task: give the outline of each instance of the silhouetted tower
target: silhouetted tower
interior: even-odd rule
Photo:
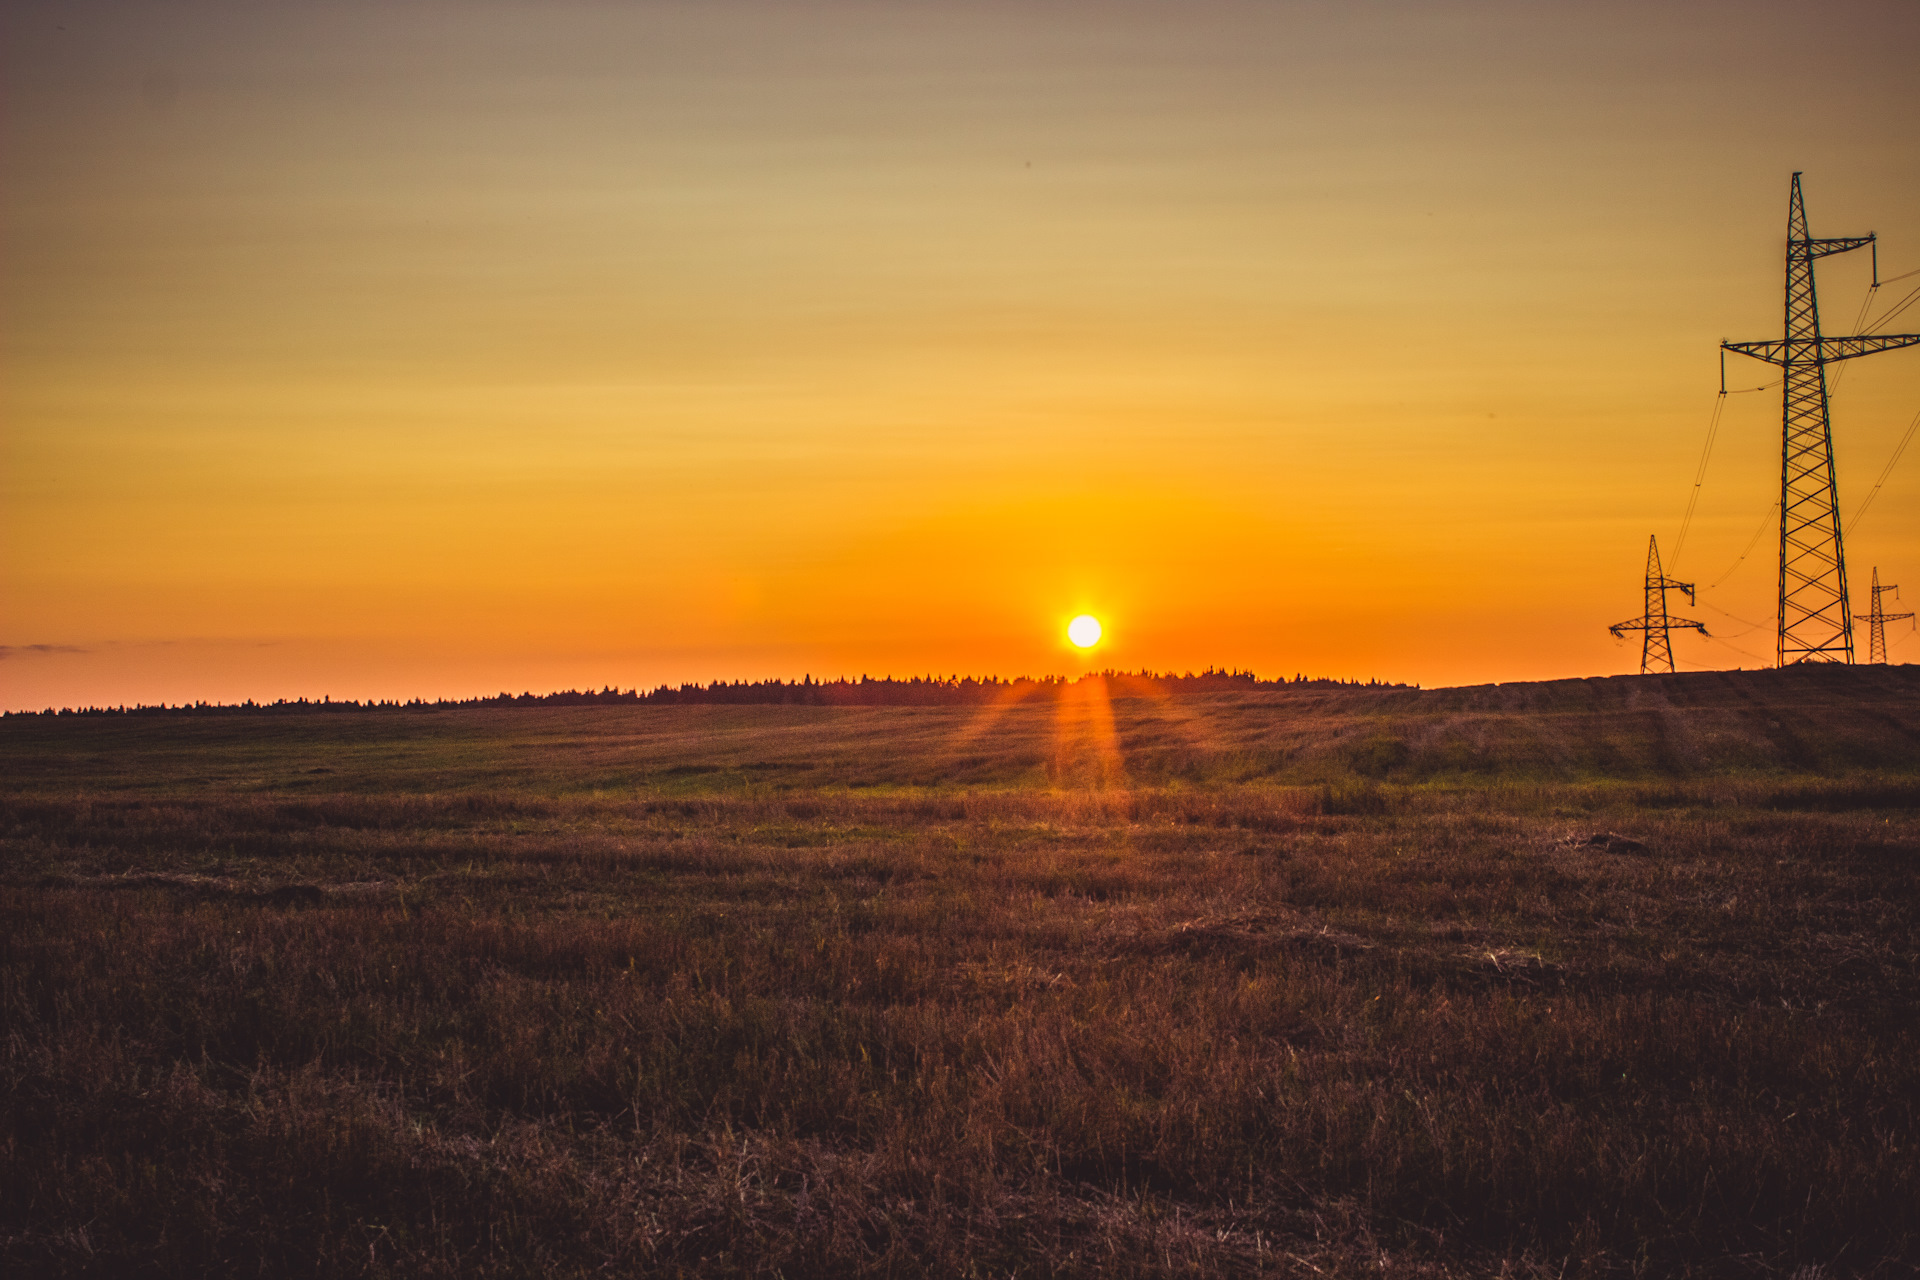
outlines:
[[[1722,343],[1722,349],[1768,361],[1783,368],[1783,438],[1777,660],[1781,666],[1804,661],[1853,662],[1854,651],[1833,460],[1825,366],[1845,359],[1920,343],[1920,334],[1825,337],[1820,334],[1813,263],[1818,258],[1876,244],[1874,236],[1818,239],[1809,238],[1799,173],[1792,176],[1787,239],[1784,339],[1778,341]]]
[[[1691,604],[1694,599],[1694,584],[1681,582],[1664,576],[1655,537],[1650,536],[1645,581],[1645,612],[1641,617],[1610,626],[1609,631],[1617,638],[1622,638],[1625,631],[1636,630],[1644,632],[1641,674],[1653,673],[1663,665],[1666,672],[1671,673],[1675,670],[1671,649],[1670,630],[1692,628],[1708,635],[1705,625],[1698,622],[1669,616],[1665,594],[1670,590],[1685,592]]]
[[[1877,566],[1872,571],[1872,599],[1869,615],[1855,615],[1855,618],[1869,622],[1869,663],[1884,665],[1887,661],[1884,628],[1886,622],[1912,619],[1916,616],[1911,612],[1889,614],[1884,611],[1882,600],[1882,592],[1892,592],[1896,601],[1899,597],[1897,584],[1882,585],[1878,583]]]

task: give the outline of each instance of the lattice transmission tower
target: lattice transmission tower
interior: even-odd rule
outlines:
[[[1785,333],[1782,341],[1722,342],[1722,349],[1774,363],[1783,369],[1783,429],[1777,659],[1780,666],[1806,661],[1853,662],[1854,651],[1836,487],[1825,366],[1838,361],[1920,343],[1920,333],[1827,337],[1820,333],[1813,263],[1821,257],[1875,245],[1875,236],[1816,239],[1809,237],[1799,174],[1791,182],[1786,260]],[[1877,286],[1877,246],[1874,277]]]
[[[1665,595],[1670,589],[1684,592],[1691,604],[1694,600],[1695,584],[1680,582],[1664,575],[1655,537],[1650,536],[1645,579],[1645,611],[1641,617],[1609,626],[1609,631],[1617,638],[1624,638],[1624,632],[1637,630],[1643,632],[1643,652],[1640,672],[1647,675],[1663,668],[1668,673],[1674,672],[1670,633],[1672,629],[1697,629],[1703,636],[1708,634],[1705,626],[1699,622],[1670,616]]]
[[[1887,662],[1885,638],[1885,623],[1889,621],[1909,620],[1915,617],[1914,612],[1886,613],[1883,606],[1882,592],[1892,592],[1897,601],[1898,591],[1897,584],[1881,585],[1878,580],[1877,565],[1872,572],[1872,600],[1869,614],[1854,616],[1869,623],[1869,663],[1883,664]]]

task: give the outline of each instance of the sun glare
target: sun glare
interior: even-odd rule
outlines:
[[[1072,644],[1082,649],[1091,648],[1101,640],[1103,630],[1099,621],[1091,615],[1081,615],[1072,619],[1067,628],[1068,637]]]

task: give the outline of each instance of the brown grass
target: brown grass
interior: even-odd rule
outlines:
[[[0,1258],[17,1275],[780,1275],[1703,1274],[1908,1274],[1920,1256],[1911,1210],[1920,1200],[1920,971],[1913,681],[1785,719],[1763,683],[1744,710],[1660,685],[1666,739],[1761,755],[1778,719],[1806,758],[1661,770],[1619,707],[1555,710],[1541,691],[1376,696],[1318,708],[1234,700],[1180,708],[1192,776],[1150,772],[1123,746],[1128,785],[1092,791],[1047,786],[1076,760],[1047,754],[1048,724],[1021,720],[966,739],[966,712],[663,708],[304,722],[7,721],[0,738],[13,786],[0,802],[0,1002],[7,1032]],[[1472,733],[1497,754],[1556,740],[1573,765],[1446,773],[1421,763]],[[958,769],[1012,771],[997,785],[847,785]],[[1174,710],[1120,704],[1118,737],[1172,725]],[[1351,750],[1382,735],[1408,744],[1390,765]],[[1284,746],[1292,763],[1248,781],[1244,762]],[[1575,758],[1593,742],[1614,742],[1612,772]]]

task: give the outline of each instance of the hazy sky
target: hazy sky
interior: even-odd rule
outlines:
[[[1639,650],[1604,629],[1638,613],[1647,534],[1672,548],[1718,386],[1717,341],[1779,335],[1787,177],[1801,168],[1815,235],[1879,233],[1882,277],[1920,267],[1920,5],[1878,4],[692,3],[10,3],[0,18],[0,704],[438,695],[772,675],[1074,671],[1063,622],[1089,610],[1109,623],[1101,665],[1256,668],[1451,684],[1636,670]],[[1732,397],[1678,574],[1713,586],[1693,612],[1728,641],[1675,640],[1687,667],[1770,661],[1775,530],[1738,562],[1778,491],[1779,395],[1771,391]],[[1856,361],[1833,401],[1842,503],[1855,509],[1920,407],[1920,350]],[[1920,445],[1896,469],[1848,545],[1857,610],[1871,566],[1920,597]],[[1825,327],[1847,332],[1865,297],[1870,263],[1859,253],[1820,265]],[[1731,386],[1771,382],[1770,366],[1733,361]],[[1903,623],[1894,660],[1920,660]],[[1919,278],[1883,287],[1878,312]]]

